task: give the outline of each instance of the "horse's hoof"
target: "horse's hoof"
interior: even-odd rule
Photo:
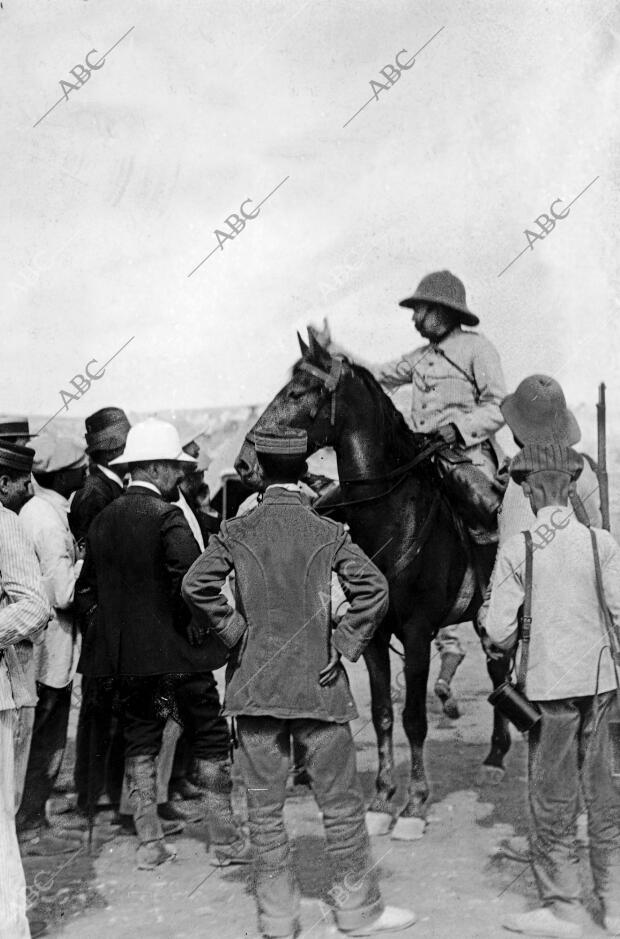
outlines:
[[[371,836],[378,836],[387,834],[391,827],[393,821],[393,817],[390,813],[384,812],[366,811],[366,823],[368,831]]]
[[[505,776],[505,769],[501,767],[488,765],[483,764],[479,769],[476,778],[476,785],[480,786],[487,785],[495,786],[501,784]]]
[[[391,835],[391,839],[407,841],[418,840],[422,838],[426,827],[426,823],[425,819],[418,817],[406,817],[400,816],[397,820]]]

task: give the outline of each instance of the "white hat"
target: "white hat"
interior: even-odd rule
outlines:
[[[134,425],[129,431],[124,451],[122,455],[110,461],[110,465],[140,462],[145,461],[170,461],[196,463],[195,459],[187,455],[182,449],[178,433],[175,427],[169,423],[156,418],[150,418]]]

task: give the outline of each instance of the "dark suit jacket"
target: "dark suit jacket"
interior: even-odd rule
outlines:
[[[319,671],[328,664],[331,643],[352,662],[359,657],[388,610],[388,582],[369,558],[353,543],[342,525],[322,517],[303,504],[299,493],[276,487],[268,489],[261,504],[245,515],[222,523],[220,534],[212,536],[207,547],[183,579],[183,594],[198,624],[211,629],[232,652],[228,667],[225,705],[227,713],[346,722],[357,716],[344,668],[340,668],[334,683],[322,688],[319,683]],[[332,570],[338,574],[351,605],[332,633],[330,620]],[[231,609],[220,589],[227,575],[235,570],[236,610]]]
[[[92,524],[87,537],[85,562],[76,587],[76,602],[82,612],[96,607],[86,634],[78,670],[89,676],[142,676],[206,671],[209,667],[205,650],[191,645],[185,635],[190,615],[182,600],[180,592],[182,578],[200,553],[195,540],[181,510],[148,488],[138,486],[130,488],[100,512]]]
[[[122,494],[123,488],[103,474],[97,466],[93,465],[90,469],[83,486],[73,494],[69,516],[69,525],[77,542],[85,539],[92,522],[103,509]]]

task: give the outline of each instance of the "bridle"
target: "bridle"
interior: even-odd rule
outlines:
[[[315,419],[322,404],[324,399],[327,395],[331,395],[330,425],[335,427],[336,411],[336,391],[342,375],[344,361],[341,356],[333,356],[331,359],[331,365],[329,373],[304,360],[300,363],[299,368],[311,374],[322,382],[322,389],[321,394],[316,404],[312,409],[310,413],[311,420]]]

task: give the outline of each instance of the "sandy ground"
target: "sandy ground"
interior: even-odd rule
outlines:
[[[529,908],[537,897],[528,867],[497,854],[498,844],[513,834],[526,833],[525,744],[517,735],[507,762],[507,774],[501,785],[476,785],[477,770],[487,752],[491,715],[486,699],[489,690],[482,655],[468,625],[461,627],[469,653],[457,676],[455,685],[464,714],[457,723],[446,720],[430,695],[427,764],[433,789],[424,838],[409,843],[382,836],[371,839],[386,902],[415,908],[419,922],[404,934],[421,939],[473,939],[512,935],[500,928],[503,914]],[[179,859],[153,873],[135,870],[135,839],[118,835],[97,845],[90,857],[85,847],[74,858],[26,860],[25,866],[34,901],[31,917],[49,920],[49,936],[128,939],[137,937],[245,939],[258,936],[253,898],[246,887],[247,869],[212,867],[204,825],[197,824],[174,840]],[[321,821],[311,795],[288,799],[286,817],[294,849],[294,862],[302,893],[302,939],[323,939],[340,935],[324,912],[328,881]],[[358,765],[366,792],[370,797],[376,766],[374,736],[369,717],[369,684],[363,663],[348,668],[361,717],[353,725],[358,751]],[[408,750],[400,722],[395,735],[399,788],[395,801],[397,805],[404,803]],[[402,668],[398,658],[393,656],[394,677]],[[431,689],[439,660],[432,663]],[[594,926],[589,936],[605,935]]]

